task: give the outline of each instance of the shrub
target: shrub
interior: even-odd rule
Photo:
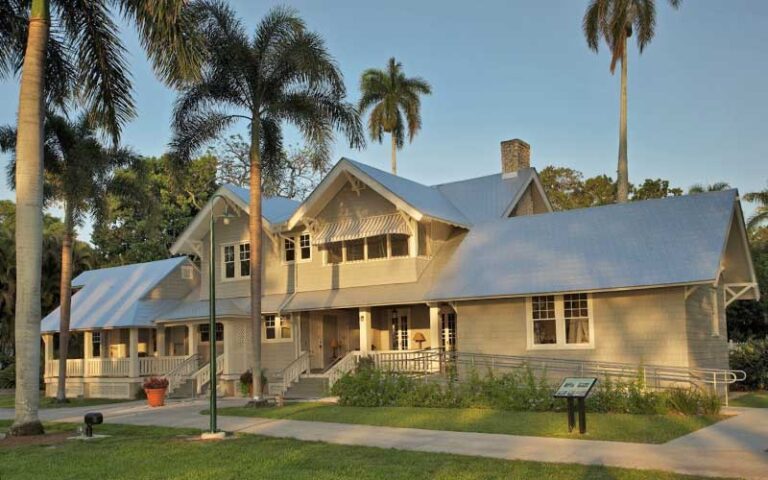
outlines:
[[[752,339],[738,346],[730,352],[730,365],[732,369],[745,371],[747,375],[746,380],[741,385],[753,389],[768,389],[768,339]]]
[[[720,409],[720,399],[713,393],[706,392],[692,388],[687,389],[679,388],[673,388],[664,392],[666,404],[670,411],[684,415],[715,415],[719,413]]]
[[[163,377],[150,377],[144,381],[143,386],[144,389],[163,389],[168,387],[169,383],[167,379]]]
[[[10,363],[2,369],[0,369],[0,389],[9,389],[15,387],[15,363]]]

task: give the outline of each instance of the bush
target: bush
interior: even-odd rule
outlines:
[[[144,389],[164,389],[168,387],[169,383],[167,378],[161,377],[150,377],[144,381],[143,386]]]
[[[752,339],[738,346],[730,352],[730,367],[735,370],[742,370],[746,372],[747,378],[741,385],[751,389],[768,389],[768,339]]]
[[[339,405],[365,407],[482,408],[516,411],[559,411],[565,409],[565,400],[552,398],[554,390],[546,381],[546,373],[538,377],[529,368],[497,375],[490,371],[485,377],[471,371],[465,382],[458,382],[452,379],[421,379],[404,374],[381,371],[366,363],[361,363],[357,370],[341,378],[333,387],[332,394],[339,396]],[[587,400],[587,409],[594,412],[613,413],[650,414],[678,413],[684,415],[717,414],[721,408],[717,396],[695,389],[676,388],[663,392],[652,391],[646,388],[641,379],[625,382],[604,378]]]
[[[0,369],[0,389],[9,389],[15,387],[15,363],[10,363],[2,369]]]

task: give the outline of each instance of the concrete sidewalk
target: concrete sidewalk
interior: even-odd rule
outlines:
[[[737,416],[662,445],[657,445],[457,432],[330,423],[236,417],[219,417],[219,428],[229,431],[331,443],[488,457],[511,460],[604,465],[629,468],[660,470],[699,475],[759,479],[768,479],[768,409],[731,409]],[[198,413],[208,405],[205,400],[172,403],[162,408],[150,409],[142,402],[106,405],[102,408],[86,407],[41,410],[41,416],[44,421],[80,422],[84,412],[96,409],[104,413],[107,423],[177,427],[207,428],[208,418]],[[221,406],[241,405],[243,400],[222,400]],[[12,418],[13,411],[0,409],[0,418]]]

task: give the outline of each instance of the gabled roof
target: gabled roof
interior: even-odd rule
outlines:
[[[209,200],[171,247],[169,251],[173,254],[195,251],[190,247],[189,243],[199,239],[208,234],[208,220],[212,208],[223,208],[221,198],[215,197],[219,195],[236,206],[247,214],[249,210],[250,190],[230,184],[224,184],[214,194],[213,200]],[[268,230],[288,220],[301,203],[295,200],[281,197],[262,197],[262,217]]]
[[[451,300],[579,291],[590,291],[714,282],[718,275],[737,200],[737,191],[730,191],[678,197],[528,216],[517,217],[479,224],[457,240],[458,246],[451,252],[427,296],[428,300]]]
[[[150,300],[144,298],[150,291],[179,266],[186,263],[192,265],[187,257],[176,257],[165,260],[87,271],[80,274],[72,281],[73,287],[82,287],[72,298],[70,329],[76,330],[124,327],[149,327],[159,313],[169,309],[179,301],[170,299]],[[55,332],[59,330],[60,316],[60,307],[42,319],[41,331],[46,332]]]
[[[538,176],[534,168],[526,168],[518,171],[516,175],[495,174],[453,182],[436,185],[432,186],[452,202],[473,224],[481,222],[494,220],[509,216],[516,204],[527,187],[532,184],[540,190],[549,210],[552,210],[538,180]]]
[[[353,160],[342,158],[333,168],[318,186],[295,212],[287,223],[287,228],[292,228],[301,221],[304,216],[323,206],[328,199],[328,194],[333,192],[333,185],[339,186],[339,179],[346,180],[350,175],[358,179],[398,208],[417,220],[424,218],[430,218],[461,227],[468,228],[471,224],[461,211],[436,189],[405,178],[394,175]]]
[[[210,301],[200,299],[201,292],[198,287],[183,300],[156,316],[157,323],[163,323],[181,320],[206,319],[209,317]],[[250,297],[235,297],[231,298],[216,298],[216,317],[250,317]],[[280,306],[288,298],[289,294],[262,295],[262,314],[277,313]]]

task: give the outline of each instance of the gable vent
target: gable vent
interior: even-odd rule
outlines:
[[[181,267],[181,278],[184,280],[190,280],[194,279],[194,274],[193,267],[189,265],[185,265]]]

